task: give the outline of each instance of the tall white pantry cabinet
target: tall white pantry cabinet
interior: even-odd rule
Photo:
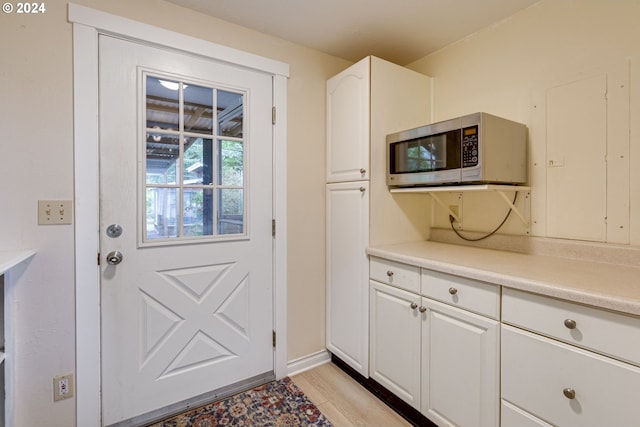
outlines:
[[[369,377],[369,262],[365,250],[370,245],[424,239],[428,236],[429,199],[416,195],[391,195],[386,185],[386,134],[430,123],[431,114],[431,78],[373,56],[368,56],[327,81],[327,174],[326,197],[326,255],[327,311],[326,344],[329,351],[365,377]]]

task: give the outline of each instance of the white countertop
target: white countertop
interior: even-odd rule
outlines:
[[[17,250],[13,251],[0,251],[0,275],[1,275],[20,263],[30,258],[37,253],[33,250]]]
[[[640,315],[640,268],[636,267],[585,261],[558,257],[526,254],[427,241],[420,241],[367,248],[368,254],[447,273],[458,275],[522,290],[635,315]]]

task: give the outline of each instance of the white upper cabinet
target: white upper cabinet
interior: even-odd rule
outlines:
[[[327,182],[339,182],[369,179],[369,122],[370,100],[370,75],[371,57],[367,57],[327,81]]]

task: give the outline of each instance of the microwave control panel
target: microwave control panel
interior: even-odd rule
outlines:
[[[478,125],[474,126],[468,127],[462,129],[462,167],[464,168],[477,166],[478,164],[479,143],[478,142]]]

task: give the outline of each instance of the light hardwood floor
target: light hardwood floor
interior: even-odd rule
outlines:
[[[321,411],[335,427],[365,426],[370,427],[401,427],[412,426],[408,422],[359,384],[343,371],[330,362],[291,377],[292,380]]]

